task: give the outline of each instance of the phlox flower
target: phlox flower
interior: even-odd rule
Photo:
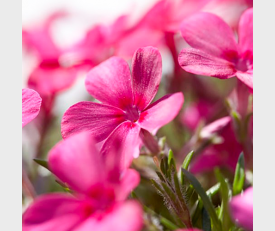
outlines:
[[[250,231],[253,230],[253,187],[249,187],[249,188],[245,190],[242,194],[234,196],[229,203],[229,207],[232,219],[240,226]]]
[[[184,98],[181,92],[173,94],[167,95],[150,105],[150,104],[157,92],[161,80],[162,72],[162,62],[160,53],[156,48],[150,47],[137,49],[132,60],[132,77],[127,62],[118,57],[112,57],[91,70],[88,74],[85,83],[87,91],[102,103],[88,102],[80,102],[70,107],[65,113],[62,119],[61,130],[64,139],[75,133],[85,130],[93,134],[97,142],[104,141],[102,148],[102,152],[110,147],[115,137],[118,137],[127,146],[133,146],[133,152],[127,153],[124,159],[126,165],[129,165],[133,157],[138,155],[139,151],[140,137],[147,137],[149,132],[155,134],[159,128],[173,120],[178,113],[182,106]]]
[[[126,199],[132,189],[133,189],[139,184],[139,174],[134,170],[128,169],[124,170],[120,168],[120,158],[113,159],[114,154],[106,153],[102,156],[97,150],[90,135],[84,132],[72,136],[56,145],[49,153],[49,167],[59,180],[65,184],[72,190],[72,194],[66,193],[53,193],[40,196],[26,210],[23,215],[23,231],[34,231],[38,230],[49,231],[55,230],[62,231],[83,231],[94,230],[107,231],[111,230],[118,231],[137,231],[141,229],[142,225],[142,209],[138,202],[131,200],[126,201]],[[113,148],[112,151],[117,152]]]
[[[35,91],[34,90],[25,88],[26,89],[22,89],[22,127],[23,127],[35,118],[38,114],[39,113],[42,100],[38,93]]]
[[[216,167],[227,167],[229,170],[234,171],[240,154],[243,149],[241,144],[238,141],[235,134],[233,125],[231,117],[227,116],[219,119],[211,123],[203,128],[200,135],[202,139],[208,138],[215,136],[219,136],[219,142],[212,144],[204,149],[197,158],[196,157],[190,167],[190,171],[194,173],[204,172],[205,171],[209,171]]]
[[[232,30],[222,19],[213,14],[204,12],[193,15],[184,21],[181,26],[181,32],[183,37],[191,47],[182,50],[178,58],[180,66],[186,71],[196,74],[216,77],[222,79],[227,79],[235,76],[253,90],[253,8],[250,8],[243,13],[239,22],[238,37],[239,42],[237,43]]]
[[[41,23],[31,28],[24,28],[22,32],[22,39],[23,47],[32,53],[37,59],[37,64],[31,72],[28,78],[28,87],[36,90],[42,97],[44,103],[48,102],[50,97],[54,96],[61,91],[71,87],[81,71],[86,71],[91,68],[90,63],[78,60],[70,60],[66,56],[69,48],[61,48],[55,43],[51,32],[51,28],[56,21],[64,17],[68,16],[68,13],[61,11],[57,11],[52,14]]]

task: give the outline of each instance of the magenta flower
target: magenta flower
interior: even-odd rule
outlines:
[[[216,167],[227,167],[229,170],[234,171],[240,154],[243,149],[241,144],[238,141],[235,134],[231,117],[227,116],[219,119],[211,123],[202,129],[201,134],[202,139],[206,138],[208,139],[214,135],[218,135],[220,140],[218,143],[210,145],[211,146],[206,147],[198,157],[194,159],[190,169],[193,173],[197,173],[211,170]]]
[[[42,100],[38,93],[35,91],[31,89],[22,89],[22,127],[23,127],[35,118],[38,114],[39,113]]]
[[[253,230],[253,187],[251,187],[247,189],[241,194],[233,197],[229,203],[230,212],[233,219],[238,225],[248,230]]]
[[[190,17],[183,22],[181,29],[182,36],[192,48],[187,48],[182,50],[179,56],[179,64],[185,71],[197,74],[211,76],[223,79],[227,79],[235,76],[247,85],[251,89],[253,89],[253,8],[250,8],[243,13],[239,23],[239,43],[237,44],[232,30],[221,18],[209,13],[199,13]]]
[[[134,170],[128,169],[121,173],[120,166],[120,158],[111,158],[115,155],[106,152],[104,156],[98,153],[92,140],[91,136],[84,132],[70,137],[57,144],[49,153],[49,167],[59,180],[67,184],[73,192],[73,195],[66,193],[55,193],[44,195],[36,199],[32,205],[27,209],[23,215],[23,231],[34,231],[38,230],[49,231],[55,230],[64,231],[81,231],[96,230],[107,231],[111,230],[118,231],[137,231],[141,229],[142,225],[142,210],[140,205],[134,200],[125,201],[130,191],[138,185],[139,181],[139,174]]]
[[[159,128],[173,120],[181,108],[184,100],[182,93],[178,93],[167,95],[150,105],[150,104],[157,92],[161,80],[162,70],[162,65],[161,56],[158,50],[152,47],[141,48],[136,51],[132,60],[132,77],[127,63],[122,59],[118,57],[112,57],[91,70],[86,79],[86,88],[88,92],[102,103],[88,102],[80,102],[70,107],[64,114],[61,125],[61,132],[64,139],[75,133],[86,130],[93,134],[97,142],[104,141],[103,149],[108,148],[114,137],[119,137],[128,147],[131,143],[134,148],[134,155],[137,156],[139,151],[139,135],[144,136],[149,132],[155,134]],[[133,153],[129,153],[125,159],[130,161]]]
[[[66,56],[69,48],[64,49],[59,47],[54,41],[51,33],[51,29],[55,21],[68,15],[65,11],[57,11],[50,15],[45,21],[30,29],[23,29],[22,36],[23,47],[32,52],[37,57],[38,63],[37,65],[31,73],[28,79],[28,87],[36,90],[40,94],[43,99],[43,103],[46,103],[48,97],[52,97],[57,93],[70,87],[74,82],[78,76],[78,73],[82,71],[88,71],[91,67],[90,63],[80,60],[74,60],[72,57],[71,60]]]

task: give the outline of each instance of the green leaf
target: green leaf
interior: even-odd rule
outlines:
[[[220,192],[222,200],[222,209],[221,214],[222,212],[222,218],[223,230],[229,230],[233,225],[229,214],[228,203],[231,198],[232,194],[230,190],[230,188],[228,182],[224,177],[219,170],[220,169],[215,169],[215,174],[217,179],[221,185],[220,188]]]
[[[213,205],[210,201],[209,198],[199,182],[192,174],[183,168],[181,168],[181,170],[184,175],[193,186],[195,190],[201,198],[204,206],[212,220],[214,228],[217,231],[222,231],[222,228],[221,223],[217,216]]]
[[[187,170],[188,170],[189,165],[194,154],[194,151],[190,151],[192,152],[189,152],[187,156],[186,156],[182,165],[183,168]]]
[[[208,213],[206,209],[203,207],[202,212],[202,227],[203,231],[211,231],[211,221]]]
[[[192,151],[188,153],[183,162],[182,167],[184,169],[188,170],[189,165],[194,154],[194,151]],[[181,184],[184,185],[184,175],[181,171]]]
[[[170,148],[168,155],[168,165],[171,169],[171,165],[173,165],[175,167],[176,166],[174,158],[173,152]]]
[[[36,159],[33,159],[35,162],[41,166],[42,166],[50,171],[48,164],[48,161],[40,159],[34,158]]]
[[[218,183],[216,184],[209,189],[207,190],[206,194],[210,197],[214,196],[219,190],[221,185],[222,184]]]
[[[237,194],[241,193],[245,180],[245,162],[243,153],[241,153],[238,160],[236,168],[235,173],[233,184],[233,195],[237,195]]]
[[[161,170],[164,175],[167,176],[167,172],[168,166],[167,161],[168,163],[168,159],[165,155],[161,160],[160,167]]]

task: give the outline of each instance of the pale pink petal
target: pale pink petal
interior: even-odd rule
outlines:
[[[239,70],[236,74],[237,78],[243,82],[245,84],[251,89],[252,92],[253,90],[253,70],[250,71],[245,72],[241,72]]]
[[[137,124],[127,121],[118,126],[110,135],[104,143],[101,150],[101,153],[107,161],[105,162],[109,163],[111,169],[114,166],[120,166],[120,169],[123,169],[129,167],[133,158],[139,156],[139,147],[140,141],[139,136],[140,128]],[[120,151],[114,152],[114,147]],[[113,155],[116,154],[116,156]]]
[[[124,109],[133,103],[132,84],[131,76],[129,67],[126,61],[118,57],[112,57],[95,67],[88,73],[85,84],[88,92],[98,100],[103,103]]]
[[[55,230],[62,231],[67,231],[71,230],[81,222],[85,219],[82,214],[81,206],[81,202],[68,194],[55,193],[53,194],[43,195],[35,200],[32,205],[30,205],[23,215],[22,222],[22,231],[51,231]]]
[[[217,78],[226,79],[235,76],[236,71],[235,70],[235,65],[227,60],[215,57],[209,54],[204,52],[201,50],[190,48],[186,48],[181,51],[178,58],[180,66],[186,71],[195,74],[210,76],[217,77]]]
[[[241,55],[246,54],[244,53],[249,52],[253,54],[253,8],[249,8],[251,9],[246,10],[241,17],[239,24],[239,46],[241,53]]]
[[[238,49],[237,44],[235,40],[233,32],[229,26],[220,18],[213,14],[209,13],[201,12],[190,17],[184,20],[181,26],[181,32],[183,37],[190,46],[197,49],[201,50],[210,55],[231,61],[235,61],[238,56]]]
[[[95,214],[90,217],[82,224],[74,229],[72,231],[85,231],[89,230],[100,231],[137,231],[141,230],[143,221],[142,214],[142,209],[139,203],[134,201],[129,201],[119,204],[117,204],[102,214],[98,214],[98,216]]]
[[[233,197],[231,201],[229,202],[229,206],[232,218],[233,218],[238,225],[244,228],[249,230],[253,230],[253,188],[251,187],[242,192],[244,193]]]
[[[64,114],[61,124],[61,132],[64,139],[75,133],[83,131],[89,131],[93,135],[97,142],[99,142],[107,138],[114,129],[125,120],[124,117],[124,113],[121,109],[110,106],[92,102],[79,102],[68,109]]]
[[[58,19],[63,17],[66,16],[66,12],[62,11],[56,11],[47,18],[42,24],[30,29],[23,29],[22,32],[22,41],[24,46],[28,49],[35,51],[37,56],[42,60],[47,61],[57,60],[60,54],[61,54],[61,50],[57,47],[53,40],[50,29],[51,29],[52,24]]]
[[[154,134],[156,133],[159,128],[165,125],[170,122],[175,118],[182,106],[184,101],[184,97],[182,93],[181,92],[173,94],[167,95],[163,97],[154,103],[152,104],[142,112],[138,121],[138,124],[143,128]]]
[[[130,169],[126,169],[122,174],[120,181],[119,187],[117,188],[116,195],[116,199],[119,200],[125,200],[133,189],[137,187],[140,181],[140,177],[138,172],[136,170]]]
[[[76,79],[77,78],[78,68],[73,67],[69,68],[62,67],[57,64],[54,66],[47,66],[43,64],[41,64],[34,69],[30,75],[28,81],[28,86],[32,88],[37,90],[41,95],[42,97],[44,96],[53,95],[72,86],[72,85]]]
[[[66,139],[61,141],[56,145],[52,148],[49,154],[49,166],[52,172],[63,182],[69,185],[69,187],[78,192],[86,193],[92,185],[101,182],[104,177],[105,170],[100,157],[99,153],[95,147],[92,137],[87,132],[83,132],[72,136]]]
[[[145,47],[143,48],[139,48],[135,53],[132,60],[132,69],[133,83],[133,87],[135,102],[134,104],[141,110],[147,107],[153,99],[157,92],[161,80],[162,72],[162,61],[160,53],[157,48],[151,47]]]
[[[38,93],[35,91],[31,89],[22,89],[22,127],[23,127],[28,123],[34,119],[38,114],[40,110],[42,100]]]
[[[209,124],[202,129],[200,134],[201,138],[210,138],[211,135],[215,135],[214,134],[219,132],[227,126],[232,122],[232,120],[230,116],[226,116],[226,117],[221,118]]]

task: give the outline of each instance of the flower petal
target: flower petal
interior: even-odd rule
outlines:
[[[120,184],[117,190],[116,195],[117,200],[125,200],[133,189],[137,187],[140,181],[140,177],[139,173],[135,170],[131,169],[127,169],[122,173],[122,177],[120,180]]]
[[[64,139],[75,133],[83,131],[89,131],[94,137],[97,142],[99,142],[107,138],[110,134],[118,125],[124,121],[124,113],[121,109],[110,106],[92,102],[87,102],[83,101],[85,102],[80,102],[70,107],[64,114],[61,124],[61,132]]]
[[[241,17],[239,24],[239,46],[241,53],[241,55],[243,55],[247,52],[249,52],[253,54],[253,8],[249,8],[251,9],[246,10]]]
[[[89,218],[78,227],[77,227],[72,231],[85,231],[90,230],[111,231],[109,230],[116,231],[139,231],[142,227],[143,220],[142,217],[142,210],[140,204],[134,201],[129,201],[119,204],[117,204],[108,211],[107,211],[99,217],[93,216]]]
[[[230,211],[233,219],[242,227],[249,230],[253,230],[253,188],[251,187],[247,189],[246,189],[243,194],[233,197],[229,204]]]
[[[139,156],[139,147],[140,141],[139,136],[140,128],[136,123],[128,122],[124,122],[115,129],[106,140],[103,145],[100,152],[105,158],[107,164],[109,163],[110,168],[120,166],[120,171],[124,169],[129,167],[133,158]],[[120,151],[115,151],[115,149]]]
[[[77,225],[84,219],[81,215],[81,202],[68,194],[54,193],[52,194],[44,195],[36,199],[32,205],[24,212],[22,220],[22,229],[25,231],[38,231],[36,230],[45,231],[56,230],[58,226],[58,231],[65,231],[72,230]]]
[[[74,67],[69,68],[65,68],[58,65],[54,67],[49,67],[45,66],[41,65],[37,66],[32,72],[29,77],[28,82],[28,86],[36,90],[40,93],[42,97],[56,94],[57,93],[68,88],[73,84],[77,77],[78,69]]]
[[[28,123],[34,119],[38,114],[40,110],[42,100],[38,93],[35,91],[31,89],[22,89],[22,127],[23,127]]]
[[[252,92],[253,90],[253,70],[250,71],[245,72],[241,72],[239,70],[236,74],[237,78],[243,82],[245,84],[251,89]]]
[[[178,58],[180,66],[186,71],[195,74],[210,76],[225,79],[235,76],[236,70],[235,72],[234,64],[226,60],[215,57],[209,54],[197,49],[190,48],[186,48],[181,51]]]
[[[95,147],[91,135],[86,132],[84,132],[72,136],[66,139],[61,141],[56,145],[52,148],[49,154],[49,165],[52,172],[63,182],[69,185],[69,187],[78,192],[84,193],[88,191],[92,185],[103,181],[105,171],[99,153]]]
[[[130,70],[127,62],[122,59],[118,57],[112,57],[92,69],[88,74],[85,83],[87,91],[93,96],[97,99],[103,103],[124,109],[133,103],[133,98],[131,78]]]
[[[210,13],[202,12],[193,15],[190,17],[184,20],[181,26],[181,32],[183,37],[190,46],[197,49],[201,50],[210,55],[231,61],[234,61],[238,56],[238,49],[237,44],[235,40],[233,32],[229,26],[219,17]]]
[[[60,55],[62,51],[56,45],[53,40],[52,36],[50,32],[50,29],[53,23],[58,19],[63,17],[67,15],[67,13],[61,10],[62,11],[57,11],[52,14],[40,25],[39,25],[32,29],[23,29],[22,34],[22,41],[24,46],[28,49],[34,50],[39,58],[41,58],[41,60],[48,61],[57,60]]]
[[[141,111],[148,106],[153,99],[157,92],[161,80],[162,72],[162,61],[160,53],[156,48],[148,46],[149,47],[140,48],[136,51],[133,57],[132,62],[133,87],[135,101],[133,102]]]
[[[181,108],[184,101],[183,93],[179,92],[174,94],[167,95],[163,97],[151,105],[142,112],[139,119],[138,124],[143,128],[154,134],[156,133],[158,129],[173,120],[176,116]]]

